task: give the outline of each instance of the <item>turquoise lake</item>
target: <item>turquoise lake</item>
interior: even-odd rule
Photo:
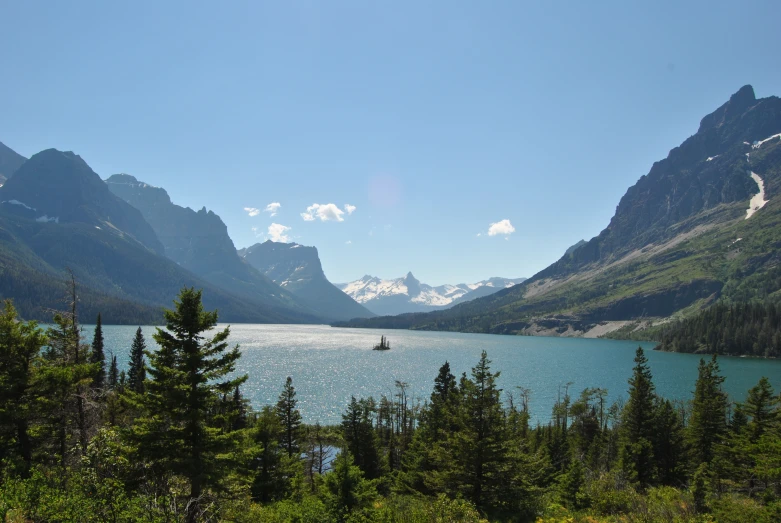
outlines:
[[[287,376],[292,376],[303,418],[306,422],[337,423],[351,396],[363,397],[395,394],[395,380],[408,383],[409,395],[422,401],[429,397],[439,367],[449,360],[453,374],[468,373],[477,362],[482,350],[486,350],[493,370],[502,372],[497,382],[507,393],[519,386],[531,389],[530,411],[534,421],[547,423],[560,386],[571,382],[570,395],[575,398],[586,387],[607,388],[610,402],[626,396],[627,380],[631,374],[635,349],[640,345],[646,350],[658,393],[670,399],[691,399],[700,356],[652,351],[654,343],[592,339],[579,339],[362,329],[340,329],[322,326],[240,324],[231,326],[230,342],[241,345],[242,357],[236,370],[250,377],[241,390],[256,409],[275,402]],[[781,361],[720,357],[721,373],[726,376],[725,389],[734,400],[741,401],[762,376],[768,376],[777,392],[781,387]],[[136,326],[104,326],[106,349],[117,355],[121,370],[125,368]],[[383,334],[389,338],[393,349],[383,352],[371,351]],[[142,327],[148,346],[153,347],[154,327]],[[93,327],[84,325],[84,341],[91,342]]]

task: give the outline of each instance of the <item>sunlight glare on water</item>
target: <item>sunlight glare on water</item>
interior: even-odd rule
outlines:
[[[552,338],[393,330],[339,329],[323,326],[238,324],[231,326],[230,343],[240,345],[243,354],[236,371],[250,376],[242,390],[255,409],[275,402],[287,376],[292,376],[303,418],[306,422],[337,423],[352,395],[359,397],[394,395],[396,380],[408,383],[410,396],[423,401],[430,395],[439,367],[447,360],[457,378],[476,364],[483,349],[487,351],[492,370],[502,372],[497,382],[506,393],[520,386],[531,389],[530,408],[533,422],[547,423],[560,386],[571,382],[570,393],[574,399],[587,387],[607,388],[610,402],[625,396],[636,347],[642,344],[650,363],[658,393],[670,399],[690,400],[696,378],[699,355],[652,352],[655,343],[590,339]],[[781,388],[781,361],[720,357],[721,372],[727,377],[725,388],[734,399],[743,400],[748,389],[756,384],[760,377],[767,376],[777,391]],[[136,327],[124,326],[104,326],[106,349],[117,355],[121,369],[126,368],[129,350]],[[371,350],[383,334],[389,338],[393,349],[381,352]],[[142,327],[148,346],[153,347],[154,327]],[[92,326],[84,326],[85,339],[91,342]]]

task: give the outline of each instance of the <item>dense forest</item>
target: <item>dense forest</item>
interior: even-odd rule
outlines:
[[[781,419],[778,396],[764,377],[748,394],[745,403],[732,403],[723,391],[717,356],[701,360],[692,401],[674,403],[658,396],[643,350],[638,347],[626,401],[607,405],[605,389],[587,389],[574,396],[563,386],[548,424],[531,425],[529,412],[532,390],[502,391],[485,351],[470,373],[455,377],[446,361],[434,378],[431,396],[423,405],[412,402],[402,381],[391,397],[350,399],[338,426],[305,425],[302,420],[292,379],[280,384],[278,403],[254,410],[242,396],[241,387],[247,377],[235,374],[240,348],[230,345],[230,329],[214,331],[218,314],[204,310],[200,291],[184,288],[154,336],[160,349],[149,351],[140,328],[133,339],[126,374],[104,348],[100,316],[90,340],[82,339],[74,285],[68,310],[55,315],[52,327],[44,331],[33,322],[20,322],[12,302],[6,302],[0,321],[0,513],[6,522],[389,522],[568,521],[768,522],[781,520]]]
[[[757,357],[774,358],[781,356],[781,308],[774,300],[763,302],[719,302],[700,312],[684,319],[640,329],[640,321],[631,323],[604,336],[615,339],[656,340],[660,342],[658,349],[665,351],[740,356],[744,355]]]
[[[712,306],[695,316],[676,323],[662,332],[660,349],[678,352],[702,352],[731,355],[748,355],[762,357],[781,357],[781,309],[773,302],[767,303],[741,303],[731,304],[719,303]]]

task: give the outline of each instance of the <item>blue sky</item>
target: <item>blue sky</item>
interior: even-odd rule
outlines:
[[[328,278],[335,282],[355,279],[367,273],[389,278],[410,272],[430,284],[469,282],[493,276],[529,276],[556,260],[567,247],[604,229],[626,189],[697,128],[700,119],[748,82],[760,97],[781,94],[779,2],[655,2],[643,7],[634,2],[299,2],[4,2],[0,3],[0,141],[27,156],[49,147],[78,152],[103,178],[121,171],[167,189],[176,204],[215,210],[224,220],[237,248],[263,240],[271,230],[296,242],[317,246]],[[280,204],[275,216],[262,210],[275,201]],[[262,211],[252,217],[245,207]]]

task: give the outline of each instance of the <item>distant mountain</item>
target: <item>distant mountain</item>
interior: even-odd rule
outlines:
[[[209,282],[243,298],[269,306],[290,309],[316,317],[318,312],[304,304],[292,294],[272,281],[239,257],[225,225],[218,215],[203,208],[197,211],[174,204],[165,189],[146,184],[127,174],[116,174],[106,180],[106,184],[111,192],[140,211],[144,218],[149,223],[164,246],[164,254],[178,264]],[[322,317],[332,319],[332,315]]]
[[[161,255],[163,249],[154,232],[139,211],[111,193],[103,182],[78,155],[51,149],[37,154],[24,163],[0,190],[0,298],[13,298],[23,318],[51,320],[51,310],[64,308],[64,282],[68,277],[66,269],[72,269],[78,283],[82,318],[91,320],[97,312],[102,312],[105,323],[146,323],[162,321],[161,307],[169,307],[183,285],[203,288],[205,307],[219,309],[221,320],[233,322],[311,322],[319,320],[315,315],[267,305],[232,294],[206,281]]]
[[[519,333],[573,336],[606,334],[612,329],[640,328],[669,317],[687,317],[719,300],[731,302],[781,298],[781,132],[781,99],[774,96],[756,100],[752,86],[744,86],[719,108],[701,120],[698,131],[650,168],[623,196],[609,225],[596,237],[567,251],[560,259],[522,284],[441,312],[393,318],[393,327],[501,333]],[[384,326],[382,319],[364,321],[361,326]]]
[[[6,181],[26,160],[26,158],[9,148],[0,141],[0,185],[3,185]]]
[[[83,223],[102,228],[122,236],[127,235],[155,253],[162,254],[164,249],[154,232],[138,210],[111,193],[106,185],[82,158],[72,152],[65,152],[49,149],[36,154],[26,161],[2,187],[2,205],[15,210],[22,215],[41,222],[72,223]]]
[[[353,282],[336,284],[339,289],[374,313],[381,316],[401,314],[411,312],[418,312],[438,310],[493,293],[524,281],[524,278],[510,279],[497,277],[471,284],[444,285],[435,287],[419,282],[410,272],[405,277],[387,280],[367,275]]]
[[[373,316],[372,312],[349,297],[328,281],[324,273],[316,248],[304,246],[294,243],[283,243],[268,241],[238,251],[239,255],[251,265],[282,287],[303,300],[308,305],[325,317],[340,320],[369,317]]]

